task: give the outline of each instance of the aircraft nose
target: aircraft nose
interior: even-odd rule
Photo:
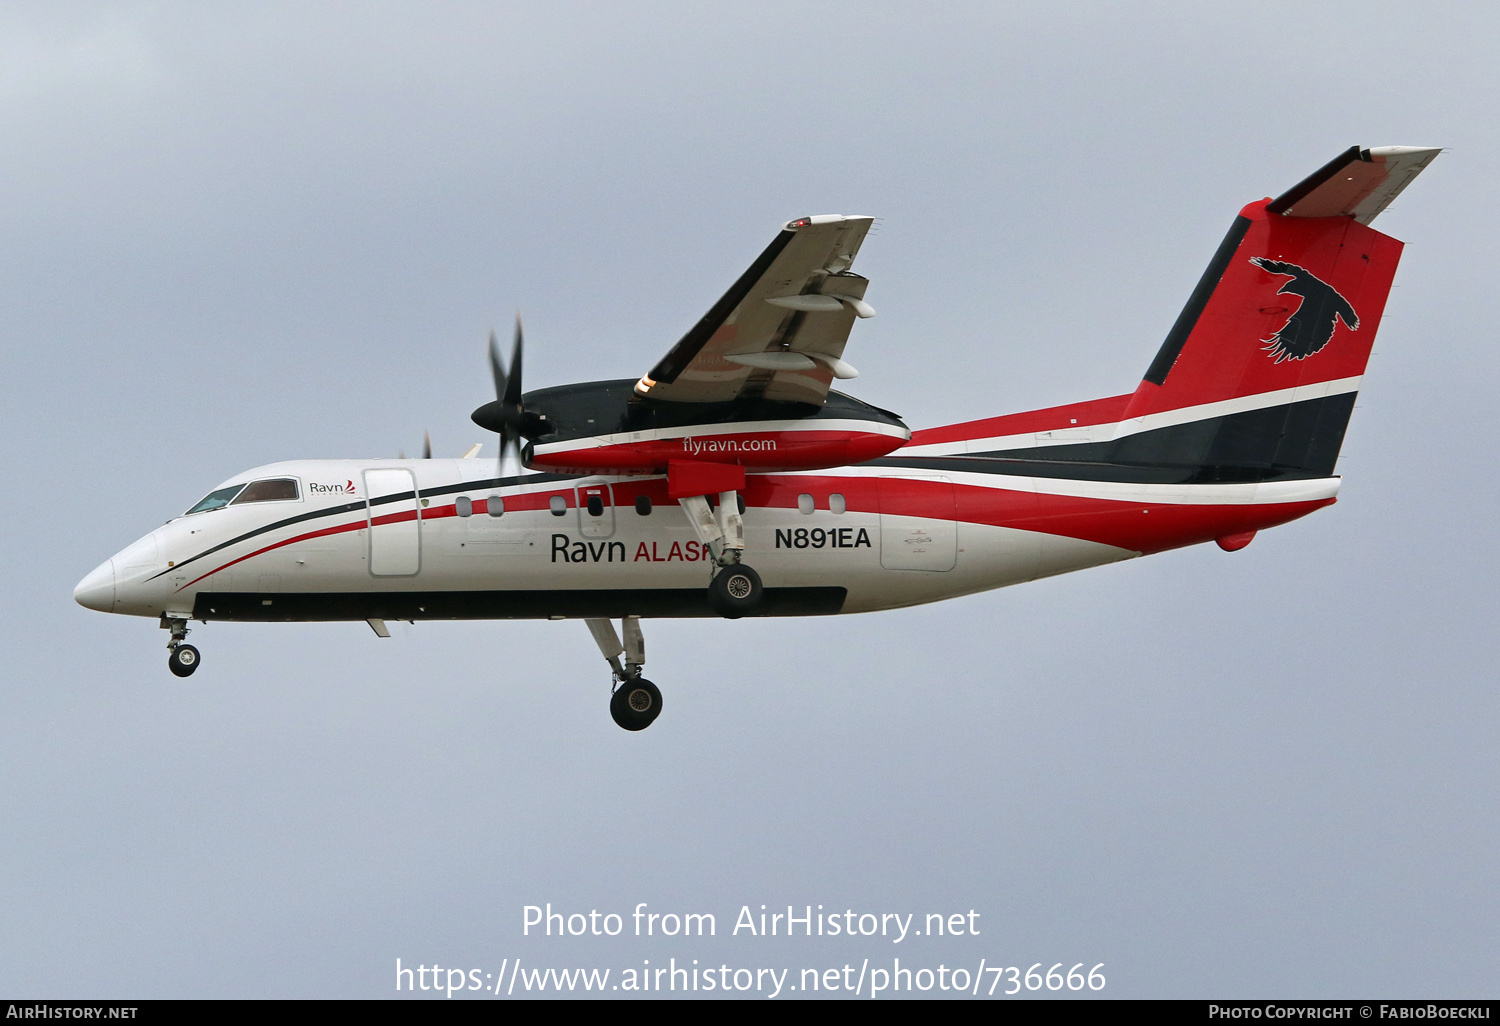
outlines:
[[[112,558],[95,569],[78,584],[73,592],[75,601],[87,608],[103,612],[112,612],[115,604],[116,584],[114,562]]]

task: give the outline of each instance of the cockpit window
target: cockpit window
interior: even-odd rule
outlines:
[[[268,501],[295,500],[299,498],[297,482],[293,479],[269,479],[252,482],[236,497],[232,500],[232,504],[237,504]]]
[[[235,484],[212,492],[206,496],[183,515],[188,515],[222,507],[228,504],[245,486],[244,484]]]

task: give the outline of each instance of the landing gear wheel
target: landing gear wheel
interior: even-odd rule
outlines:
[[[610,712],[617,725],[629,731],[637,731],[648,727],[657,717],[661,711],[662,699],[661,693],[653,683],[643,678],[623,681],[613,694],[610,704]]]
[[[182,644],[173,648],[169,656],[169,667],[172,673],[180,677],[187,677],[194,673],[200,662],[200,655],[197,649],[192,645]]]
[[[764,591],[760,577],[755,570],[744,564],[732,564],[722,569],[711,581],[709,587],[709,601],[714,610],[728,618],[737,618],[753,612],[760,604]]]

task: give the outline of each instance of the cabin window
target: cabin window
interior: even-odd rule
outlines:
[[[814,497],[808,493],[803,493],[798,496],[797,502],[799,511],[805,515],[811,515],[814,511],[816,507]]]
[[[232,504],[239,504],[257,502],[295,500],[299,498],[298,485],[294,479],[267,479],[250,483],[238,496],[234,498]]]
[[[561,495],[553,495],[549,500],[549,506],[551,514],[555,516],[565,516],[567,505],[565,497]]]
[[[498,495],[490,495],[486,501],[487,512],[490,517],[500,517],[504,512],[504,505],[503,498]]]
[[[587,495],[586,504],[589,515],[595,517],[602,517],[604,512],[604,506],[602,497],[596,494]]]
[[[473,509],[473,504],[471,499],[466,496],[460,496],[455,499],[455,511],[457,516],[462,517],[468,517],[472,515]]]
[[[649,516],[652,511],[652,502],[649,496],[645,495],[638,495],[634,501],[636,512],[641,516]]]
[[[236,484],[211,492],[186,512],[187,515],[219,508],[228,504],[241,489],[246,486],[243,484]]]
[[[829,508],[832,513],[837,514],[842,514],[846,512],[846,501],[844,496],[840,493],[832,493],[829,497]]]

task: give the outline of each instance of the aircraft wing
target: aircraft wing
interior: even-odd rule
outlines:
[[[787,222],[773,241],[697,324],[635,386],[636,395],[671,402],[724,402],[742,397],[824,404],[833,377],[848,378],[858,373],[841,358],[854,318],[875,315],[863,299],[868,280],[849,269],[874,219],[866,216],[820,215]]]

